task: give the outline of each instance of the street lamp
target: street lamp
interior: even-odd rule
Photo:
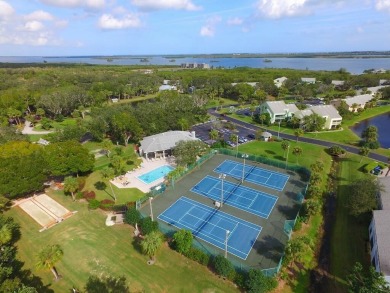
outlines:
[[[150,216],[152,221],[154,221],[153,217],[152,202],[152,197],[149,197],[150,209]]]
[[[290,145],[288,145],[287,148],[287,153],[286,160],[285,169],[287,169],[288,159]]]
[[[245,159],[249,157],[247,154],[243,154],[242,157],[244,161],[242,175],[242,180],[241,180],[243,184],[244,179],[245,169]]]
[[[239,138],[237,134],[236,136],[236,158],[238,155],[238,142]]]
[[[228,242],[228,238],[230,231],[228,230],[226,230],[225,245],[225,258],[227,258],[227,250],[228,244],[227,246]]]
[[[221,180],[221,202],[220,206],[222,207],[223,203],[223,193],[224,195],[223,186],[223,182],[225,181],[222,181],[226,178],[226,174],[220,174],[219,177]]]
[[[279,120],[279,124],[278,133],[278,139],[279,137],[280,128],[281,120]]]

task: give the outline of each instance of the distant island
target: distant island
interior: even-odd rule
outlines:
[[[141,62],[149,62],[149,59],[145,58],[141,58],[140,61]]]
[[[268,63],[271,62],[273,61],[270,59],[265,59],[262,61]]]

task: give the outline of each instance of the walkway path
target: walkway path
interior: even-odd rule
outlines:
[[[42,135],[51,133],[54,131],[37,131],[33,130],[33,127],[31,126],[31,122],[27,121],[25,121],[25,125],[23,131],[22,129],[22,134],[42,134]]]
[[[304,137],[300,137],[299,140],[300,141],[313,144],[318,145],[325,147],[330,147],[334,145],[338,145],[350,153],[359,154],[359,148],[342,144],[338,144],[338,143],[309,138]],[[238,120],[227,115],[224,119],[253,131],[255,132],[261,129],[260,127],[249,123]],[[384,163],[388,163],[388,157],[374,153],[370,153],[369,156],[370,158]],[[296,136],[284,133],[280,133],[279,132],[279,137],[286,139],[292,140],[296,140]],[[209,115],[218,116],[220,115],[213,109],[209,109],[208,111]],[[266,130],[275,136],[278,135],[277,131],[267,130]]]

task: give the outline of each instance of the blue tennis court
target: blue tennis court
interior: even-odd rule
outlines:
[[[234,184],[224,179],[223,184],[223,203],[243,210],[267,219],[273,208],[278,198],[277,196],[272,195],[249,188],[238,184]],[[222,191],[222,180],[211,176],[206,176],[190,190],[191,191],[216,201],[221,201]]]
[[[158,216],[159,219],[178,228],[190,230],[194,236],[219,248],[225,251],[226,235],[228,235],[227,240],[227,251],[232,254],[242,259],[246,259],[261,231],[262,227],[220,211],[218,209],[214,209],[185,197],[181,197],[165,211]]]
[[[223,173],[231,176],[235,178],[240,179],[244,176],[244,180],[255,184],[265,186],[279,191],[283,190],[290,176],[277,172],[275,172],[246,164],[244,170],[244,165],[235,161],[226,160],[218,166],[214,171],[218,173]]]

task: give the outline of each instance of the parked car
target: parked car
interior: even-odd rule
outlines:
[[[235,147],[236,146],[233,142],[229,141],[225,142],[231,147]]]
[[[246,136],[250,139],[255,139],[255,135],[253,134],[249,134]]]

